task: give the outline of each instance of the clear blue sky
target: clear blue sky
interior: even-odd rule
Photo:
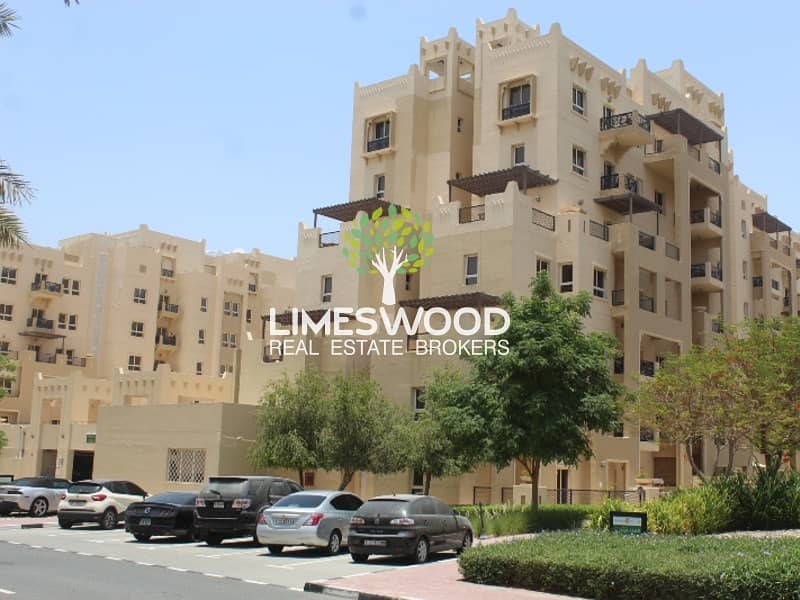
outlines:
[[[34,244],[55,245],[59,239],[85,232],[121,232],[147,222],[152,228],[194,239],[207,238],[209,251],[253,248],[283,256],[295,255],[297,222],[310,222],[312,208],[347,201],[353,82],[369,83],[402,74],[418,59],[418,37],[440,38],[453,25],[472,43],[476,19],[493,20],[504,15],[509,4],[484,1],[403,1],[340,0],[299,2],[172,0],[86,0],[67,10],[61,0],[5,0],[20,13],[22,28],[12,38],[0,40],[0,156],[29,178],[39,192],[34,204],[21,210]],[[713,89],[725,92],[727,121],[738,174],[754,189],[768,193],[770,210],[800,229],[797,189],[789,186],[797,178],[798,89],[794,63],[800,54],[797,27],[798,10],[794,2],[743,3],[671,0],[667,2],[527,2],[515,4],[521,19],[547,30],[553,21],[561,22],[565,34],[614,67],[630,68],[643,56],[652,70],[664,68],[680,56],[692,73]]]

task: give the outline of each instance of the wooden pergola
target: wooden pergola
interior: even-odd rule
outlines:
[[[481,197],[504,192],[508,183],[515,180],[520,190],[524,193],[527,189],[556,184],[557,180],[553,179],[547,175],[526,165],[518,165],[509,168],[456,179],[447,180],[449,191],[449,201],[452,201],[452,188],[455,187]]]
[[[370,215],[376,208],[383,208],[384,214],[387,214],[389,207],[394,204],[398,209],[402,208],[398,205],[377,197],[372,197],[365,199],[314,209],[314,227],[317,227],[317,222],[318,216],[322,216],[343,222],[352,221],[356,216],[358,212],[363,211]]]

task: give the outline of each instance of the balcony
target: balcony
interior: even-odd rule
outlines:
[[[691,239],[703,239],[718,238],[722,236],[722,214],[707,207],[700,209],[692,210],[690,214]]]
[[[53,330],[54,325],[54,321],[50,319],[36,318],[28,318],[26,322],[26,327],[35,329],[40,330],[44,330],[48,331]]]
[[[723,325],[720,319],[713,319],[711,322],[711,331],[716,334],[722,333],[723,329]]]
[[[176,319],[179,315],[179,305],[170,303],[159,303],[158,308],[158,316],[169,319]]]
[[[612,306],[623,306],[625,303],[624,289],[613,289],[612,292]]]
[[[589,222],[589,234],[592,236],[607,242],[609,239],[609,230],[608,226],[598,222],[591,220]]]
[[[257,284],[255,283],[249,283],[248,286],[248,292],[253,294],[257,293]]]
[[[51,364],[56,364],[56,355],[54,354],[37,353],[35,357],[35,361],[40,363]]]
[[[600,118],[600,140],[604,145],[603,152],[613,145],[625,148],[653,143],[653,137],[650,130],[650,122],[647,118],[636,111],[632,111]]]
[[[38,299],[49,300],[60,297],[62,293],[62,285],[59,283],[39,280],[41,281],[35,281],[31,283],[31,299],[33,300]]]
[[[723,290],[723,276],[721,266],[717,263],[703,262],[705,263],[693,263],[690,268],[691,284],[693,291],[710,292],[718,292]]]
[[[321,232],[319,238],[319,247],[324,248],[338,246],[340,243],[340,231],[336,230],[338,231]]]
[[[640,291],[639,298],[639,305],[640,309],[648,312],[655,313],[655,298],[647,295]]]
[[[156,346],[157,350],[165,351],[170,352],[174,350],[177,344],[177,340],[175,335],[166,335],[158,334],[155,339]]]
[[[644,376],[651,377],[655,377],[655,362],[651,361],[642,360],[640,363],[640,374]]]
[[[66,360],[66,364],[71,366],[86,367],[87,361],[85,357],[76,357],[67,355]]]
[[[655,250],[655,236],[639,231],[638,236],[639,242],[639,246],[652,250]]]
[[[656,439],[655,433],[652,430],[645,427],[641,427],[640,430],[640,442],[654,442]],[[651,376],[653,375],[648,375]]]
[[[0,355],[6,356],[10,359],[14,360],[18,360],[19,356],[19,355],[18,351],[10,350],[0,350]]]
[[[502,110],[501,118],[503,122],[531,115],[531,102],[523,103],[506,106]]]
[[[555,216],[532,207],[532,223],[550,231],[555,231]]]
[[[485,205],[472,205],[459,208],[459,224],[465,224],[485,220]]]
[[[162,268],[161,271],[161,277],[167,279],[174,279],[174,271],[175,270]]]
[[[367,145],[367,153],[377,152],[383,150],[388,149],[390,145],[390,138],[389,136],[368,140]]]

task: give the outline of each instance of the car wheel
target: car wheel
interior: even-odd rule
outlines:
[[[73,526],[73,522],[60,519],[59,518],[58,523],[59,527],[63,529],[69,529]]]
[[[351,551],[351,558],[353,562],[358,563],[364,563],[368,561],[369,555],[368,554],[352,553]]]
[[[40,497],[35,499],[32,503],[28,512],[30,517],[43,517],[47,515],[49,509],[49,505],[47,499]]]
[[[334,530],[330,535],[328,543],[325,550],[328,554],[333,555],[338,554],[341,549],[341,540],[342,542],[341,534],[338,530]]]
[[[283,550],[284,547],[282,545],[278,545],[270,544],[271,545],[267,545],[268,550],[270,554],[274,554],[275,555],[280,554]]]
[[[456,549],[457,554],[460,554],[472,546],[473,537],[471,532],[466,532],[463,539],[460,547]]]
[[[116,511],[112,508],[108,508],[103,514],[100,523],[100,528],[106,530],[111,530],[115,528],[117,524],[118,520],[118,516]]]
[[[413,561],[418,564],[421,564],[426,562],[428,558],[429,546],[427,540],[424,538],[420,538],[417,542],[415,548],[414,554],[412,556]]]
[[[150,540],[151,536],[150,534],[140,533],[134,533],[134,538],[139,542],[146,542]]]
[[[207,545],[212,546],[218,546],[222,544],[224,537],[220,534],[210,533],[206,535],[205,541]]]

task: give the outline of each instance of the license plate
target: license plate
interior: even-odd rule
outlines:
[[[147,526],[151,525],[151,519],[149,518],[141,518],[139,524],[143,526]]]
[[[364,543],[365,546],[386,546],[386,540],[365,540]]]
[[[280,526],[285,526],[294,524],[294,519],[282,518],[278,518],[280,519],[273,519],[274,524]]]
[[[213,508],[216,509],[224,509],[225,507],[225,503],[223,502],[214,502],[213,504]]]
[[[86,504],[86,501],[84,500],[70,500],[69,503],[71,505],[82,505]]]

